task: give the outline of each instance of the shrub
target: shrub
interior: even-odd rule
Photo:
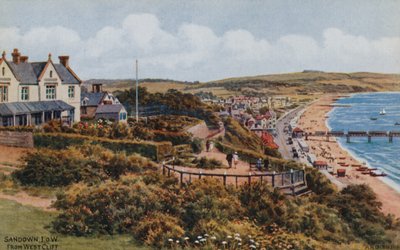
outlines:
[[[148,215],[141,219],[139,223],[133,228],[133,234],[135,238],[148,245],[154,246],[159,249],[172,244],[167,240],[172,239],[181,238],[185,232],[183,228],[179,224],[179,219],[167,214],[158,212],[155,212]]]
[[[128,154],[138,153],[138,154],[156,161],[163,159],[164,155],[170,154],[174,151],[171,143],[167,142],[149,142],[145,141],[141,142],[128,140],[116,140],[104,138],[93,137],[73,134],[57,133],[34,133],[34,143],[35,147],[41,148],[43,147],[53,149],[59,149],[57,150],[65,149],[70,146],[81,145],[87,142],[94,145],[99,145],[114,152],[122,152],[124,151]]]
[[[198,138],[194,138],[190,145],[191,145],[191,146],[193,153],[197,153],[195,154],[201,153],[201,152],[203,148],[202,144],[202,140]]]
[[[195,158],[192,163],[195,164],[195,165],[197,168],[208,169],[222,168],[223,166],[221,162],[215,159],[211,159],[204,157],[199,158],[201,159]]]
[[[133,155],[127,156],[122,153],[115,154],[99,146],[85,144],[82,146],[65,150],[57,151],[46,149],[38,150],[27,154],[24,158],[25,164],[18,170],[13,173],[13,177],[19,181],[24,185],[45,186],[64,186],[81,181],[89,183],[96,183],[110,178],[117,179],[122,175],[128,173],[135,173],[144,171],[150,169],[156,169],[155,164],[147,159],[137,155]]]

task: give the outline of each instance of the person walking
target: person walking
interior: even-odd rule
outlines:
[[[210,141],[209,146],[209,151],[212,151],[214,147],[214,142],[212,141]]]
[[[228,163],[229,167],[229,168],[233,168],[232,167],[233,156],[232,153],[228,153],[230,154],[227,154],[226,159]]]
[[[262,160],[263,159],[259,158],[256,163],[256,166],[259,171],[263,170],[262,169]]]
[[[268,171],[269,163],[269,162],[268,158],[265,158],[264,161],[264,167],[265,171]]]
[[[237,152],[236,151],[233,155],[234,168],[236,169],[237,165],[239,162],[239,157]]]

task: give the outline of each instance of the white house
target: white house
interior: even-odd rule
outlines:
[[[53,63],[50,53],[46,62],[28,62],[28,56],[22,56],[17,48],[13,50],[12,57],[12,61],[8,61],[4,51],[0,60],[0,126],[25,125],[39,125],[52,119],[62,119],[69,122],[80,121],[80,113],[81,81],[69,66],[69,56],[59,56],[59,63]]]

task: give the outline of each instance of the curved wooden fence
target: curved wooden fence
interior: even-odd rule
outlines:
[[[295,187],[306,185],[305,176],[304,170],[293,170],[286,172],[282,172],[278,173],[274,172],[256,173],[251,173],[250,171],[248,175],[242,174],[235,174],[223,173],[225,174],[201,172],[203,170],[195,171],[191,171],[185,170],[181,167],[174,166],[170,166],[166,164],[162,164],[162,171],[163,175],[169,176],[174,175],[178,177],[181,184],[185,182],[191,183],[193,180],[198,179],[205,177],[217,178],[221,180],[225,186],[229,184],[233,184],[237,187],[239,184],[250,183],[257,181],[270,183],[272,187],[276,187],[280,189],[288,189],[294,192]]]

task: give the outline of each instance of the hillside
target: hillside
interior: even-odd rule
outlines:
[[[204,83],[187,87],[186,90],[203,89],[224,89],[230,92],[245,92],[257,94],[275,94],[279,95],[286,94],[300,94],[323,93],[328,93],[339,92],[343,93],[362,92],[387,91],[400,91],[400,75],[396,74],[385,74],[361,72],[355,73],[336,73],[314,72],[300,72],[294,73],[254,76],[252,77],[244,77],[232,78]]]
[[[166,79],[139,79],[140,86],[146,87],[148,91],[152,93],[159,92],[165,92],[169,89],[177,89],[179,90],[184,88],[188,85],[193,84],[192,82],[185,82]],[[83,86],[89,88],[90,84],[99,83],[103,84],[103,87],[105,90],[113,92],[119,90],[125,90],[134,87],[136,80],[134,79],[92,79],[84,81]]]
[[[303,72],[255,76],[231,78],[207,82],[199,83],[184,82],[169,80],[159,80],[145,79],[140,82],[141,86],[148,88],[149,92],[165,91],[171,88],[177,89],[186,92],[194,93],[202,91],[210,91],[219,96],[226,96],[238,94],[259,95],[291,95],[304,94],[333,93],[337,92],[344,93],[364,92],[387,91],[400,91],[400,74],[385,74],[364,72],[348,73],[335,73],[316,71],[303,71]],[[91,80],[84,83],[100,82],[104,83],[105,89],[112,91],[129,88],[135,82],[132,80]]]

